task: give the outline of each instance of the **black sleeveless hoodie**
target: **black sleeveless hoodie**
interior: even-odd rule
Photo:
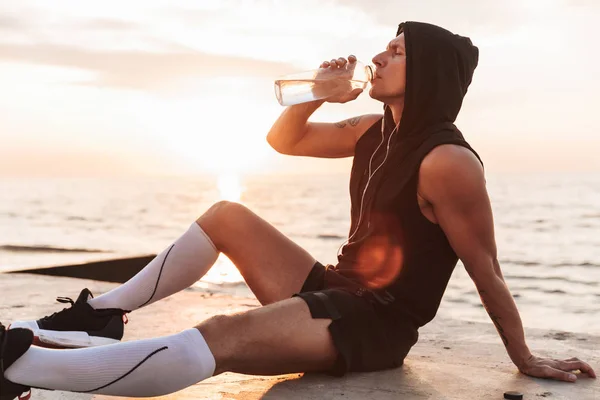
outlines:
[[[373,176],[364,194],[360,224],[359,219],[361,201],[369,173],[369,160],[382,140],[382,122],[385,141],[373,158],[371,172],[384,160],[387,141],[395,125],[389,108],[384,113],[384,117],[367,131],[357,142],[350,180],[351,212],[350,236],[357,229],[348,244],[343,247],[333,270],[378,294],[378,298],[397,316],[401,313],[408,318],[415,328],[425,325],[434,318],[458,259],[441,228],[422,215],[417,199],[418,171],[423,158],[435,147],[444,144],[453,144],[466,147],[479,157],[466,141],[454,123],[478,62],[478,50],[467,37],[456,35],[438,26],[417,22],[406,22],[399,25],[397,36],[404,31],[406,46],[406,84],[404,109],[399,128],[392,138],[387,160]]]

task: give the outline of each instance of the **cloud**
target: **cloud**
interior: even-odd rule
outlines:
[[[392,0],[378,0],[371,2],[366,2],[362,0],[336,0],[337,4],[357,8],[370,15],[383,24],[396,26],[401,22],[409,20],[427,22],[437,24],[457,33],[467,36],[475,32],[479,34],[504,32],[521,24],[527,15],[520,10],[520,3],[516,0],[507,0],[500,2],[473,0],[457,0],[450,3],[446,0],[413,1],[415,2]]]
[[[85,31],[86,30],[100,30],[118,32],[125,33],[141,29],[141,27],[139,24],[129,21],[122,20],[109,18],[97,18],[73,24],[73,28],[80,28]]]
[[[600,3],[596,0],[566,0],[565,3],[569,6],[579,7],[600,8]]]
[[[160,37],[152,37],[151,28],[142,22],[132,21],[116,18],[52,18],[46,15],[42,16],[34,11],[24,16],[15,17],[0,10],[0,43],[13,44],[35,44],[39,43],[61,45],[67,45],[75,47],[118,50],[131,49],[156,51],[167,50],[171,45],[170,41]]]
[[[4,61],[75,68],[87,70],[97,73],[97,78],[87,84],[98,86],[149,90],[153,90],[168,86],[184,78],[206,78],[224,76],[242,76],[254,78],[269,78],[287,73],[294,68],[288,64],[241,57],[209,54],[195,51],[181,51],[160,53],[156,52],[130,51],[104,51],[88,50],[75,47],[49,44],[24,45],[8,44],[0,44],[0,60]]]
[[[25,28],[25,24],[22,20],[6,15],[0,15],[0,29],[5,30],[20,30]]]
[[[78,31],[94,31],[98,30],[109,31],[124,33],[136,30],[141,28],[139,24],[129,21],[111,18],[94,18],[96,19],[82,20],[71,22],[61,22],[59,26],[56,22],[47,26],[54,27],[60,27],[61,29],[68,28]],[[40,27],[38,23],[31,20],[27,20],[10,15],[0,13],[0,29],[14,31],[17,33],[30,30],[33,26]]]

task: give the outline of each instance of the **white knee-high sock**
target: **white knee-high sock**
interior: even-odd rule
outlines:
[[[170,246],[157,256],[135,276],[122,285],[100,296],[89,300],[89,304],[95,309],[116,308],[131,311],[152,303],[186,288],[199,280],[217,260],[219,252],[211,240],[195,221],[185,233],[181,236]]]
[[[201,333],[196,329],[188,329],[174,335],[89,348],[66,350],[56,350],[32,346],[5,371],[5,378],[12,382],[38,388],[131,397],[150,397],[163,395],[175,392],[212,376],[215,369],[215,360]]]

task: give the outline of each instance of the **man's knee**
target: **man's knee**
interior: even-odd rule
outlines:
[[[196,326],[205,337],[209,337],[216,336],[220,335],[223,331],[227,329],[227,324],[228,326],[232,317],[231,315],[219,315],[215,315],[203,321],[203,322]]]
[[[228,361],[233,358],[243,341],[243,334],[237,325],[241,315],[215,315],[202,322],[196,327],[201,333],[209,347],[216,361],[216,374],[224,372],[228,370]]]
[[[200,226],[208,235],[219,248],[220,236],[230,237],[234,228],[250,214],[249,210],[243,205],[239,203],[224,200],[214,204],[201,216],[196,221]]]
[[[252,212],[245,206],[239,203],[224,200],[215,203],[201,216],[196,221],[200,223],[212,220],[221,224],[234,223],[252,214]]]

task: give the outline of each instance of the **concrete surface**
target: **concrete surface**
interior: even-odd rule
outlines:
[[[585,400],[600,399],[600,381],[581,375],[575,384],[528,377],[518,372],[508,357],[493,325],[438,318],[421,330],[421,338],[407,358],[404,367],[395,370],[371,373],[351,374],[341,379],[319,374],[295,374],[271,377],[251,376],[228,373],[213,377],[181,391],[161,398],[166,399],[340,399],[350,400],[361,399],[385,400],[392,399],[502,399],[504,391],[515,390],[524,393],[524,399],[546,399]],[[129,315],[124,341],[172,334],[193,326],[198,322],[214,314],[236,312],[258,306],[257,301],[195,291],[184,291]],[[0,320],[6,324],[15,319],[35,319],[61,309],[65,306],[54,301],[58,295],[76,298],[82,287],[88,287],[97,295],[111,289],[116,284],[78,279],[24,274],[0,274]],[[555,358],[579,357],[600,372],[600,337],[568,332],[526,329],[529,348],[537,355]],[[107,400],[113,397],[34,390],[32,400]]]

